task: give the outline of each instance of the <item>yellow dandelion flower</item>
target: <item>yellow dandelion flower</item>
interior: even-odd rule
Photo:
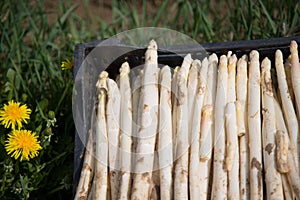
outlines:
[[[69,70],[73,68],[74,62],[72,58],[72,60],[66,59],[64,62],[63,60],[61,66],[62,70]]]
[[[42,149],[37,139],[37,135],[35,133],[28,130],[13,130],[8,136],[8,140],[6,141],[5,146],[7,153],[16,159],[20,157],[20,161],[24,160],[24,159],[28,160],[37,156],[39,152],[37,151],[41,149]]]
[[[22,126],[22,122],[27,123],[27,119],[29,119],[29,114],[30,116],[31,111],[28,107],[27,109],[27,105],[21,105],[21,107],[19,102],[15,102],[12,100],[8,102],[8,106],[6,103],[1,111],[0,109],[0,120],[2,125],[6,128],[12,127],[12,129],[15,129],[17,124],[19,130]]]

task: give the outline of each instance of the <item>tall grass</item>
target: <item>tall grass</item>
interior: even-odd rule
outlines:
[[[0,126],[0,164],[5,167],[0,168],[0,198],[13,199],[19,198],[28,199],[63,199],[71,197],[72,186],[74,125],[72,118],[72,79],[71,72],[61,71],[60,66],[61,61],[74,55],[74,44],[86,42],[107,37],[128,29],[146,26],[157,26],[170,28],[184,33],[200,42],[209,42],[278,37],[300,34],[300,2],[290,0],[284,1],[272,0],[268,1],[256,0],[213,1],[205,0],[192,1],[184,0],[149,1],[143,0],[135,2],[131,0],[123,1],[112,0],[110,10],[112,22],[107,22],[97,15],[93,16],[90,12],[90,5],[103,5],[104,1],[84,0],[85,17],[81,18],[76,12],[78,6],[71,1],[58,1],[58,6],[51,11],[45,9],[46,1],[12,1],[0,1],[0,60],[0,107],[11,99],[28,104],[33,111],[28,127],[39,135],[43,148],[38,158],[26,162],[19,162],[6,155],[4,144],[8,131]],[[54,16],[54,20],[49,21],[48,15]]]

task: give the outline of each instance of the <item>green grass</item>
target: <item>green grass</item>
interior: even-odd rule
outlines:
[[[98,16],[91,16],[89,9],[89,4],[96,3],[103,5],[102,1],[84,1],[85,17],[81,18],[75,13],[76,7],[73,3],[60,1],[53,12],[45,12],[45,1],[13,1],[0,1],[0,60],[0,104],[1,108],[10,98],[27,104],[33,111],[29,122],[26,128],[35,131],[39,136],[43,148],[38,157],[29,161],[21,162],[14,160],[7,155],[4,148],[4,142],[9,131],[0,125],[0,162],[1,166],[0,171],[0,198],[11,199],[63,199],[71,197],[72,189],[74,126],[72,116],[72,88],[73,84],[71,71],[61,71],[60,64],[66,58],[72,58],[75,44],[82,43],[111,36],[128,29],[146,26],[157,26],[170,28],[186,34],[200,42],[208,42],[266,38],[296,35],[300,35],[300,2],[288,0],[284,2],[276,0],[262,1],[241,0],[214,2],[207,0],[190,1],[186,0],[150,1],[157,2],[156,11],[150,11],[149,4],[144,0],[137,4],[133,1],[121,1],[113,0],[111,9],[112,23],[108,23]],[[47,14],[55,16],[56,20],[49,25]]]

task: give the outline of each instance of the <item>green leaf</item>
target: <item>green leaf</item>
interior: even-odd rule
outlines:
[[[264,5],[264,3],[260,0],[259,1],[261,8],[262,6],[263,11],[266,16],[271,27],[273,31],[273,34],[276,34],[276,26],[269,13]]]

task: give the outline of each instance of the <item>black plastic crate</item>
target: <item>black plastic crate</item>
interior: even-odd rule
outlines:
[[[88,61],[84,64],[89,65],[98,64],[99,66],[96,73],[90,70],[87,65],[85,72],[81,72],[85,78],[77,81],[77,83],[85,86],[80,91],[76,91],[78,94],[77,98],[81,98],[86,100],[85,106],[82,106],[82,114],[86,120],[81,122],[83,124],[77,125],[82,128],[81,133],[80,137],[76,129],[75,135],[74,158],[73,187],[73,192],[75,192],[79,180],[84,154],[84,143],[90,127],[92,108],[94,104],[93,98],[91,98],[95,92],[95,86],[99,73],[105,68],[102,66],[109,66],[105,69],[108,71],[111,78],[115,78],[119,72],[119,68],[123,62],[128,61],[131,68],[133,68],[144,63],[144,54],[146,50],[146,47],[140,47],[130,46],[122,44],[117,40],[109,46],[102,47],[97,45],[106,41],[107,40],[100,40],[76,45],[75,52],[75,58],[73,74],[75,79],[80,67],[89,54],[93,54],[92,57],[98,59],[97,61],[93,60]],[[300,36],[294,36],[292,37],[277,38],[257,40],[209,43],[201,44],[207,53],[215,53],[219,56],[225,54],[229,51],[237,55],[238,58],[245,54],[249,54],[251,50],[257,50],[260,54],[260,61],[267,56],[272,61],[272,65],[274,64],[275,52],[278,48],[281,50],[285,60],[290,54],[289,47],[291,40],[295,40],[300,45]],[[204,52],[199,49],[200,45],[179,45],[175,46],[171,46],[158,49],[158,62],[161,64],[167,64],[171,67],[180,66],[184,56],[188,53],[191,53],[193,59],[198,58],[202,58],[207,55],[202,53]],[[119,52],[122,56],[116,58],[111,56],[113,52]],[[77,114],[79,114],[76,108],[73,114],[81,119]],[[127,52],[123,54],[122,52]]]

